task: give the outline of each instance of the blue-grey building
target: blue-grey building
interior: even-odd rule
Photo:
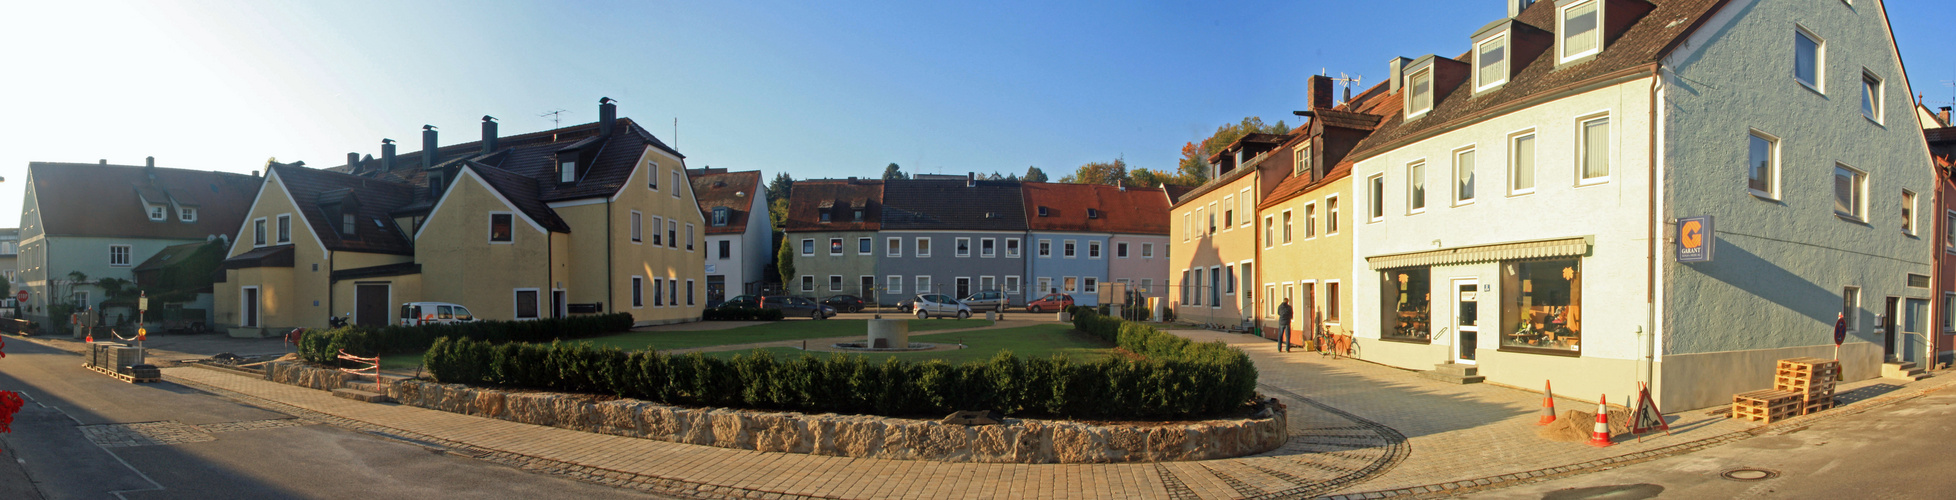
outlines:
[[[1025,283],[1025,239],[1026,220],[1020,182],[977,180],[974,175],[962,180],[885,180],[878,244],[879,274],[884,278],[885,290],[880,300],[888,305],[921,293],[941,293],[961,298],[980,291],[997,290],[1013,297],[1012,305],[1025,303],[1020,291]]]

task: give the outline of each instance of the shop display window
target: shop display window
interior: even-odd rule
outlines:
[[[1581,354],[1581,264],[1579,259],[1508,261],[1502,264],[1502,349],[1524,351],[1536,350],[1559,354]]]
[[[1431,314],[1431,288],[1430,283],[1431,271],[1429,267],[1416,267],[1385,270],[1381,272],[1381,327],[1381,339],[1430,343],[1432,333]]]

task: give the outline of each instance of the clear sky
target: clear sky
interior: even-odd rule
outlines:
[[[1463,53],[1473,30],[1506,14],[1501,0],[1397,0],[1281,2],[729,2],[285,1],[119,2],[5,0],[0,6],[0,196],[0,224],[16,225],[28,161],[140,163],[155,155],[159,166],[249,172],[271,157],[323,167],[343,164],[346,152],[378,155],[380,138],[396,138],[404,152],[420,149],[420,125],[437,125],[446,144],[476,140],[481,115],[497,116],[505,136],[553,128],[542,113],[562,109],[564,124],[594,122],[599,97],[619,99],[621,111],[688,155],[688,165],[789,173],[797,178],[875,176],[892,161],[910,172],[1013,172],[1037,165],[1056,178],[1087,162],[1124,157],[1131,166],[1172,170],[1182,145],[1246,116],[1297,123],[1290,111],[1303,108],[1305,77],[1323,71],[1361,75],[1364,88],[1379,82],[1391,57]],[[1956,57],[1949,48],[1956,1],[1892,0],[1887,3],[1914,92],[1940,107],[1956,96]]]

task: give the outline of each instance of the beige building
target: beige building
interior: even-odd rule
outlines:
[[[323,170],[273,162],[223,267],[224,280],[216,285],[217,322],[240,336],[298,327],[325,327],[329,317],[342,316],[364,325],[388,324],[402,303],[416,301],[453,302],[481,319],[518,320],[592,313],[630,312],[641,325],[695,321],[704,307],[703,219],[684,172],[684,157],[629,119],[615,118],[615,104],[601,102],[601,122],[509,137],[497,137],[494,118],[484,117],[482,141],[441,148],[432,126],[424,130],[422,152],[396,156],[391,141],[383,141],[381,158],[349,156],[347,165]]]
[[[1178,321],[1220,325],[1230,328],[1255,327],[1253,313],[1259,309],[1255,287],[1243,287],[1243,283],[1256,283],[1255,271],[1258,242],[1254,220],[1258,201],[1290,169],[1291,150],[1278,147],[1289,139],[1287,135],[1249,134],[1211,157],[1210,181],[1181,196],[1171,208],[1169,278],[1174,284],[1170,298]]]

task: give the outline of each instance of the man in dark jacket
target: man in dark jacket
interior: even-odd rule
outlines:
[[[1280,352],[1286,352],[1291,350],[1290,335],[1291,337],[1291,329],[1290,325],[1293,314],[1289,298],[1285,298],[1281,304],[1277,307],[1277,314],[1279,322],[1278,330],[1280,335]]]

